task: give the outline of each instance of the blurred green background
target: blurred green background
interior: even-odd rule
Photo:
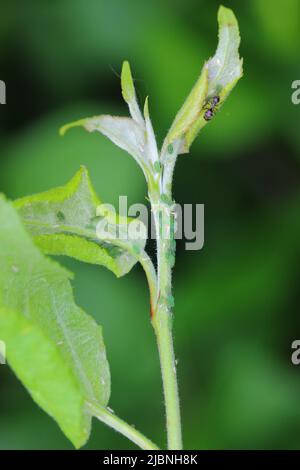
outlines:
[[[185,251],[183,243],[178,243],[178,257],[174,277],[176,304],[175,338],[178,363],[185,445],[186,449],[300,448],[300,369],[291,364],[291,342],[300,336],[299,298],[300,250],[299,245],[300,223],[300,107],[291,103],[291,82],[300,78],[300,2],[296,0],[227,0],[224,5],[233,8],[239,20],[242,40],[241,53],[244,58],[244,76],[216,118],[203,131],[193,146],[190,155],[180,157],[176,171],[175,196],[178,203],[205,203],[205,247],[199,252]],[[127,58],[131,63],[140,99],[149,94],[153,121],[158,137],[162,139],[180,105],[196,79],[204,61],[214,53],[217,42],[216,14],[219,2],[214,0],[26,0],[0,0],[0,78],[7,84],[7,104],[0,107],[0,189],[12,199],[65,183],[83,163],[89,168],[95,188],[104,202],[116,203],[119,195],[128,195],[130,203],[145,201],[146,190],[142,175],[133,159],[100,135],[89,135],[78,128],[60,139],[56,130],[65,122],[94,114],[107,113],[126,115],[126,107],[121,98],[119,77],[122,60]],[[76,273],[74,284],[76,301],[102,324],[112,373],[112,395],[110,405],[116,412],[161,445],[165,445],[163,401],[156,345],[149,320],[147,285],[139,267],[120,280],[104,269],[60,259]],[[0,449],[68,449],[72,447],[53,421],[36,406],[8,367],[0,368]],[[96,421],[88,449],[132,449],[131,443]]]

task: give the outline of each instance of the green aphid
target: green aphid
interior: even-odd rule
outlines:
[[[63,212],[62,211],[58,211],[56,214],[57,217],[60,222],[64,222],[65,220],[65,216]]]
[[[171,154],[173,153],[174,149],[172,144],[169,144],[167,148],[168,153]]]
[[[175,219],[173,215],[170,219],[170,240],[173,241],[174,241],[175,235]],[[176,244],[175,245],[176,247]]]
[[[118,257],[120,254],[120,249],[117,247],[111,247],[111,245],[108,249],[109,254],[114,258]]]
[[[156,173],[160,173],[162,169],[162,165],[161,164],[157,159],[154,163],[154,169]]]
[[[173,268],[175,264],[175,256],[173,250],[169,250],[166,254],[166,258],[168,263],[169,263],[170,267]]]
[[[139,255],[141,251],[141,249],[139,245],[135,244],[134,244],[132,248],[133,248],[133,252],[137,255]]]
[[[167,301],[168,305],[170,308],[174,308],[175,304],[174,296],[171,293],[169,296],[168,294]]]

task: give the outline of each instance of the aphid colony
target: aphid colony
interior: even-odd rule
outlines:
[[[211,120],[217,110],[217,105],[218,105],[220,101],[220,97],[217,95],[210,98],[209,98],[204,106],[204,110],[205,108],[206,110],[204,114],[204,119],[207,121]]]

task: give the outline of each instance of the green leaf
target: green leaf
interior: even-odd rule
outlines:
[[[84,407],[86,401],[95,400],[103,406],[107,405],[110,393],[110,375],[100,326],[74,303],[72,289],[69,281],[71,277],[70,273],[56,263],[44,257],[35,246],[22,224],[13,206],[1,196],[0,201],[0,323],[0,337],[6,342],[8,362],[29,392],[36,403],[55,419],[63,431],[76,447],[80,447],[87,441],[90,433],[91,419]]]
[[[208,72],[207,67],[204,67],[201,74],[189,95],[181,108],[176,116],[174,121],[167,136],[166,144],[168,145],[178,139],[185,135],[188,130],[199,116],[199,110],[201,110],[204,104],[205,99],[207,95],[208,85]]]
[[[129,225],[133,222],[126,218],[118,216],[113,219],[113,214],[110,214],[105,205],[100,202],[92,187],[87,170],[83,166],[65,186],[50,190],[46,192],[22,198],[14,202],[26,227],[34,238],[37,245],[47,254],[69,256],[88,263],[103,265],[113,272],[118,277],[128,273],[137,262],[137,258],[132,248],[137,242],[142,250],[145,245],[145,238],[136,240],[125,239],[126,233],[120,241],[117,236],[119,232],[123,234],[129,229]],[[96,231],[100,220],[102,225],[106,227],[107,231]]]
[[[144,126],[144,122],[137,100],[133,81],[130,66],[128,61],[124,61],[123,63],[121,75],[121,83],[122,95],[124,99],[128,105],[130,113],[133,119],[143,127]]]
[[[176,117],[166,138],[163,148],[164,151],[169,144],[181,139],[183,143],[178,153],[187,153],[192,143],[201,129],[206,125],[208,121],[204,119],[205,111],[211,107],[211,99],[216,96],[219,96],[219,103],[213,110],[215,114],[223,104],[228,95],[242,75],[242,59],[240,59],[238,50],[240,42],[240,38],[238,24],[233,12],[229,9],[221,6],[218,12],[219,36],[219,41],[216,53],[212,58],[205,63],[200,76],[194,87]]]
[[[128,61],[124,61],[123,63],[121,77],[121,85],[122,93],[124,100],[128,103],[132,101],[132,100],[136,98],[135,91],[129,62]]]

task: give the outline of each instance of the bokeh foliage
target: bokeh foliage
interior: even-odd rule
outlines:
[[[235,11],[241,30],[241,54],[244,58],[244,76],[218,115],[196,140],[190,155],[180,157],[176,173],[175,196],[179,203],[205,203],[205,248],[199,252],[185,252],[183,243],[178,246],[178,260],[175,271],[176,318],[175,325],[185,442],[186,448],[300,448],[300,370],[290,363],[290,343],[299,337],[300,323],[298,313],[299,298],[300,124],[300,107],[291,103],[291,82],[300,78],[299,51],[300,3],[296,0],[253,0],[246,2],[229,0],[224,4]],[[203,62],[216,51],[216,14],[219,2],[212,0],[121,1],[95,0],[26,1],[2,1],[0,23],[0,78],[7,83],[7,105],[0,108],[0,190],[12,199],[64,184],[82,164],[88,166],[94,186],[106,202],[117,203],[119,194],[128,195],[130,203],[143,201],[146,195],[142,175],[132,159],[100,135],[88,135],[78,128],[61,140],[57,131],[61,124],[88,115],[104,113],[126,115],[119,88],[119,73],[123,58],[131,61],[140,98],[150,95],[152,116],[157,134],[162,139],[175,114],[201,69]],[[143,273],[137,268],[124,279],[118,280],[104,269],[68,261],[63,262],[77,274],[74,282],[76,301],[102,324],[112,375],[112,405],[118,413],[151,437],[162,433],[164,419],[158,361],[148,313],[148,295]],[[70,448],[69,444],[53,422],[32,401],[7,367],[0,366],[0,448]],[[125,448],[131,445],[98,422],[87,448]]]

